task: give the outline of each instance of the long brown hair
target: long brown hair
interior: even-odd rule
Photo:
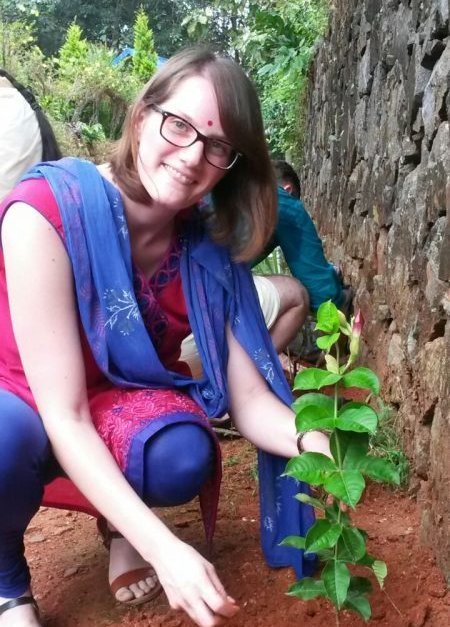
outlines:
[[[220,121],[227,138],[236,150],[243,155],[211,192],[214,210],[208,221],[211,235],[216,242],[230,246],[234,257],[240,261],[248,261],[260,253],[271,236],[276,222],[277,207],[275,179],[266,144],[259,101],[254,86],[239,65],[229,58],[218,55],[204,48],[192,48],[178,53],[166,62],[148,82],[127,114],[122,134],[111,160],[112,171],[118,185],[129,198],[139,203],[150,203],[151,199],[141,182],[137,170],[138,137],[136,131],[141,114],[153,104],[163,104],[182,80],[195,75],[203,75],[210,79],[217,99]]]

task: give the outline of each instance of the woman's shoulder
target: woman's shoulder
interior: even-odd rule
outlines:
[[[62,226],[60,212],[53,193],[51,187],[45,179],[41,178],[39,179],[28,179],[20,182],[1,203],[0,208],[0,217],[1,219],[10,206],[15,203],[24,203],[32,207],[46,218],[58,231],[62,236]]]

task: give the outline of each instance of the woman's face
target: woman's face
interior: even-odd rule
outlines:
[[[143,114],[138,130],[139,136],[138,158],[137,169],[143,185],[156,204],[177,211],[195,204],[205,195],[225,176],[226,172],[210,164],[204,157],[204,145],[200,140],[187,147],[177,147],[165,140],[160,133],[163,116],[158,110],[150,109]],[[222,140],[227,140],[220,123],[217,102],[213,87],[209,79],[203,76],[194,76],[182,80],[169,98],[159,104],[159,108],[181,117],[206,136]]]

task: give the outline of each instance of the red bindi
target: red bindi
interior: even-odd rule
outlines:
[[[210,120],[207,121],[208,126],[212,126],[213,124],[214,123]]]

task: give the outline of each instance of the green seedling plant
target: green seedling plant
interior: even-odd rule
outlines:
[[[368,596],[372,589],[371,579],[353,574],[350,567],[363,566],[370,570],[382,589],[387,572],[386,564],[368,553],[366,546],[367,533],[352,524],[351,514],[361,499],[367,479],[399,485],[399,473],[391,462],[370,454],[369,439],[377,430],[378,414],[368,402],[380,392],[379,379],[371,369],[354,364],[359,354],[362,317],[359,311],[350,321],[330,301],[322,304],[318,310],[316,328],[324,334],[317,339],[317,346],[325,352],[325,368],[307,368],[296,375],[293,390],[307,391],[293,402],[297,431],[301,433],[316,430],[327,432],[330,437],[331,458],[321,453],[305,452],[289,460],[284,474],[319,488],[320,498],[302,492],[295,496],[298,500],[313,507],[321,513],[305,537],[289,536],[281,544],[300,549],[310,554],[316,554],[322,566],[319,578],[305,577],[291,586],[287,594],[306,600],[318,597],[329,599],[336,609],[336,624],[339,625],[339,612],[346,609],[355,612],[367,622],[371,616],[371,608]],[[358,388],[365,391],[361,396],[366,402],[349,401],[344,403],[340,399],[344,388]],[[342,362],[339,347],[341,334],[347,336],[349,344],[349,357]],[[331,386],[332,396],[320,391]]]

